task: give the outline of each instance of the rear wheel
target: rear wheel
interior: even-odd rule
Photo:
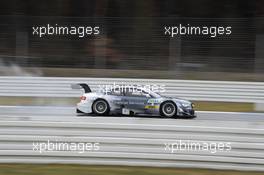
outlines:
[[[160,110],[160,114],[165,117],[173,117],[175,116],[177,112],[177,108],[175,104],[173,102],[169,101],[168,102],[164,102],[161,106]]]
[[[108,115],[110,108],[108,104],[105,100],[101,99],[99,99],[95,101],[92,106],[93,113],[97,115]]]

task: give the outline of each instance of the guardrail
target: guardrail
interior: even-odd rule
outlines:
[[[4,121],[0,122],[0,163],[64,163],[116,165],[180,167],[205,168],[224,169],[264,171],[264,129],[262,124],[250,122],[242,122],[192,121],[178,120],[174,123],[170,121],[161,123],[157,122],[151,124],[142,120],[136,121],[132,121],[128,119],[128,123],[112,123],[84,122],[54,122],[48,121],[44,122],[30,121]],[[246,102],[259,103],[264,103],[264,83],[258,82],[195,81],[184,80],[130,79],[88,78],[26,77],[0,77],[0,96],[57,97],[78,97],[82,93],[78,90],[72,90],[69,85],[82,82],[90,84],[93,90],[98,89],[98,85],[113,84],[149,84],[165,85],[166,90],[165,95],[185,98],[193,100]],[[221,151],[214,153],[199,150],[191,151],[176,151],[172,153],[166,150],[165,143],[174,143],[180,140],[186,141],[215,143],[213,142],[230,142],[232,147],[231,151]],[[43,143],[47,143],[48,139],[51,142],[100,143],[100,150],[81,153],[70,151],[59,151],[43,152],[33,151],[33,142]]]
[[[193,121],[177,121],[177,125],[168,122],[168,124],[145,124],[141,122],[132,124],[126,123],[66,122],[5,121],[0,123],[0,163],[63,163],[117,165],[150,166],[173,167],[207,168],[241,170],[264,171],[264,130],[263,125],[258,125],[246,123],[218,123],[214,121],[204,121],[194,125]],[[165,143],[174,143],[179,140],[199,143],[204,142],[210,143],[229,142],[232,149],[228,151],[218,151],[215,153],[204,150],[179,150],[172,153],[166,149]],[[83,153],[73,150],[57,150],[52,149],[41,152],[33,147],[33,143],[49,143],[54,143],[99,143],[99,149],[95,151],[84,151]]]
[[[245,82],[223,81],[204,81],[182,80],[139,79],[97,78],[73,78],[51,77],[20,77],[2,76],[0,79],[0,96],[16,96],[39,97],[77,97],[81,95],[81,91],[77,90],[73,90],[70,88],[70,84],[79,83],[86,83],[90,85],[93,91],[94,90],[98,89],[99,85],[114,84],[127,84],[154,85],[152,84],[160,85],[164,85],[166,90],[163,94],[168,96],[184,98],[192,100],[205,101],[239,102],[264,103],[264,82]]]

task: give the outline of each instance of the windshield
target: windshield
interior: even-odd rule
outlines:
[[[131,88],[127,88],[123,89],[119,88],[112,89],[106,88],[100,88],[96,91],[99,93],[103,93],[107,95],[116,95],[121,96],[119,95],[124,95],[128,92],[136,91],[140,92],[146,96],[150,95],[148,96],[152,98],[158,98],[162,96],[157,92],[152,91],[148,89],[140,88],[134,88],[136,89]]]
[[[145,92],[148,93],[151,97],[156,98],[160,98],[161,96],[158,92],[148,91],[149,92]]]

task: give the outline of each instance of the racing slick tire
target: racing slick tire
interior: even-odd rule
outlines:
[[[165,117],[172,118],[170,117],[175,117],[177,113],[177,107],[175,103],[171,101],[166,101],[162,103],[160,109],[160,115]]]
[[[92,106],[92,110],[94,114],[99,115],[108,115],[110,110],[109,104],[108,104],[106,100],[102,99],[98,99],[94,101]]]

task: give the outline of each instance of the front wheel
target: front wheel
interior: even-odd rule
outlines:
[[[100,100],[97,100],[93,103],[92,108],[94,114],[99,115],[108,115],[110,109],[108,104],[105,100],[101,99],[98,99]]]
[[[165,117],[173,117],[175,116],[177,112],[177,108],[175,104],[173,102],[167,101],[169,102],[164,102],[161,106],[160,110],[160,114]]]

